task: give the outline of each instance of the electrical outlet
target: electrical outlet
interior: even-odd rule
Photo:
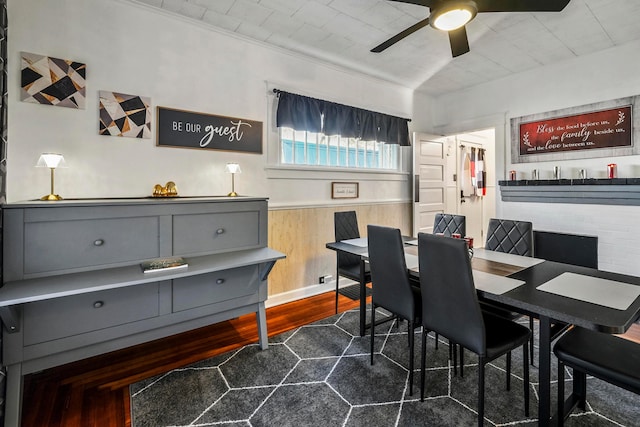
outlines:
[[[334,276],[330,275],[323,275],[325,276],[320,276],[318,280],[319,283],[322,284],[328,283],[332,278]]]

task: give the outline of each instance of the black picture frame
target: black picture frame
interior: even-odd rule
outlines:
[[[263,123],[259,121],[190,111],[157,106],[157,146],[211,150],[216,150],[240,152],[256,154],[263,154]]]

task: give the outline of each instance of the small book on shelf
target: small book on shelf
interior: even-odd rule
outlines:
[[[156,272],[163,271],[186,268],[188,265],[187,261],[181,257],[166,257],[164,258],[159,258],[141,263],[141,267],[144,273]]]

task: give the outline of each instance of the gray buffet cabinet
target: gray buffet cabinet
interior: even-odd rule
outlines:
[[[267,247],[268,199],[249,197],[145,199],[67,200],[52,202],[33,201],[3,205],[3,285],[0,289],[0,314],[3,324],[3,362],[7,369],[7,386],[5,427],[20,426],[23,376],[37,371],[208,325],[252,312],[256,313],[260,346],[265,350],[268,345],[265,308],[267,296],[267,277],[275,262],[286,255]],[[189,262],[186,268],[143,274],[141,261],[167,256],[182,256]]]

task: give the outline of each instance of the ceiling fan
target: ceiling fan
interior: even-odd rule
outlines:
[[[431,15],[373,48],[370,52],[379,53],[418,30],[428,25],[441,30],[448,31],[453,58],[470,51],[465,25],[475,17],[477,13],[492,12],[558,12],[563,10],[570,0],[390,0],[404,3],[408,3],[428,7]]]

